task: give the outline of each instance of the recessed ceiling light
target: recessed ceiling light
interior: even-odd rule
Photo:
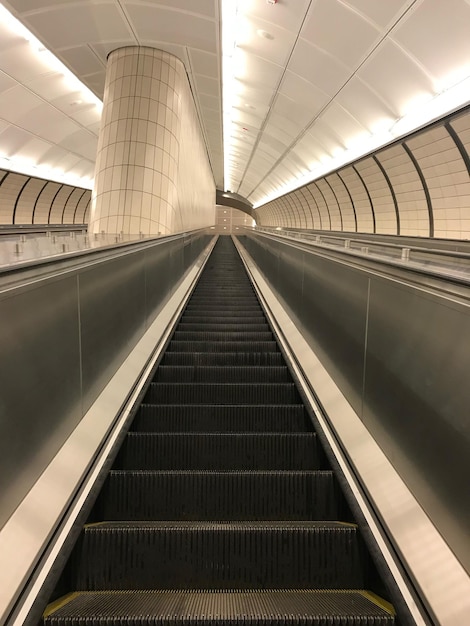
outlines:
[[[257,108],[247,103],[245,103],[244,106],[249,109],[254,110]]]
[[[76,100],[72,102],[71,101],[70,106],[77,106],[83,103],[83,101],[81,100]]]
[[[268,31],[261,29],[259,29],[256,31],[259,37],[269,40],[273,40],[274,38],[274,36],[270,33]]]

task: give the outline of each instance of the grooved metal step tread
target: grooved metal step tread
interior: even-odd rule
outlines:
[[[193,626],[223,625],[244,626],[392,626],[395,622],[393,613],[385,602],[364,590],[316,590],[312,589],[286,590],[274,590],[217,591],[199,590],[167,590],[107,592],[86,592],[71,594],[49,607],[44,622],[44,626],[117,626],[153,626],[165,624],[179,626],[186,624]]]
[[[288,369],[286,366],[271,367],[263,366],[200,366],[178,366],[160,365],[158,368],[154,377],[154,382],[193,382],[197,383],[201,382],[216,383],[214,382],[228,383],[267,382],[272,383],[277,382],[284,383],[291,382],[292,378]]]
[[[232,316],[228,314],[219,316],[215,315],[205,317],[203,316],[191,315],[183,314],[180,320],[180,325],[187,324],[231,324],[239,326],[244,325],[256,324],[256,325],[265,323],[266,324],[264,315],[253,316]]]
[[[212,308],[204,310],[199,310],[191,311],[190,309],[186,308],[181,319],[195,321],[199,321],[200,319],[207,320],[208,317],[220,317],[226,319],[237,321],[240,320],[265,319],[265,315],[260,305],[258,309],[249,311],[242,310],[232,311],[225,309],[218,311]]]
[[[164,471],[111,471],[95,505],[94,519],[113,520],[203,520],[239,521],[244,520],[336,520],[339,516],[338,501],[339,495],[332,471]]]
[[[167,382],[163,383],[152,382],[147,391],[144,401],[150,403],[183,404],[187,403],[192,404],[267,404],[297,404],[301,401],[294,383],[267,383],[263,382],[251,383],[228,383],[220,382],[213,383],[199,382],[189,383],[179,382],[175,383]]]
[[[335,522],[201,522],[104,522],[86,526],[72,554],[72,588],[78,590],[181,588],[193,587],[222,589],[265,588],[361,588],[365,586],[366,554],[355,525]]]
[[[248,330],[244,331],[184,331],[176,330],[173,336],[175,340],[184,341],[259,341],[269,341],[273,339],[273,335],[270,331],[260,332],[252,332]]]
[[[116,458],[115,469],[152,470],[310,470],[321,469],[315,433],[149,433],[129,432]]]
[[[279,350],[276,341],[232,341],[228,340],[220,341],[193,341],[171,340],[168,350],[176,352],[241,352],[253,353],[254,352],[278,352]]]
[[[191,332],[252,332],[250,333],[270,332],[270,326],[266,323],[246,323],[242,325],[238,323],[228,323],[219,321],[216,323],[213,322],[209,323],[207,319],[205,322],[196,323],[180,322],[177,328],[178,331]]]
[[[253,312],[262,312],[262,306],[258,303],[248,304],[236,302],[231,302],[231,303],[212,300],[208,298],[207,301],[193,302],[194,303],[189,302],[185,311],[188,313],[196,313],[199,315],[212,312],[213,314],[220,315],[219,311],[228,313],[231,315],[243,314],[244,315],[253,315]]]
[[[162,365],[176,366],[185,365],[226,367],[227,366],[265,366],[269,367],[278,366],[283,366],[285,362],[280,352],[261,352],[257,353],[253,352],[217,353],[177,352],[173,352],[167,351],[164,355],[161,362]]]
[[[161,405],[142,404],[131,426],[133,431],[150,432],[218,432],[257,432],[261,433],[268,432],[276,433],[301,432],[311,431],[312,427],[307,414],[303,405],[173,405]]]

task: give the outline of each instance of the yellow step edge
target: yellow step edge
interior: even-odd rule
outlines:
[[[56,611],[64,606],[70,602],[74,599],[83,594],[80,592],[73,592],[61,597],[47,606],[43,614],[44,619],[45,618],[51,615]]]
[[[366,590],[360,590],[359,593],[372,602],[390,614],[390,615],[395,616],[396,614],[395,610],[392,604],[382,598],[376,594],[370,591]]]

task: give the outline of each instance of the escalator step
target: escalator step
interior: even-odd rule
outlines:
[[[178,366],[160,365],[157,370],[154,378],[154,382],[217,382],[225,383],[264,382],[276,383],[274,382],[291,382],[292,378],[288,369],[286,366],[275,367],[243,366],[236,367],[232,366]]]
[[[217,316],[215,315],[208,317],[184,314],[180,321],[181,325],[186,324],[235,324],[239,329],[241,325],[260,324],[266,323],[265,321],[264,315],[254,316],[230,316],[229,314]]]
[[[102,592],[85,592],[78,594],[71,594],[51,609],[44,621],[44,626],[164,626],[208,626],[209,622],[212,626],[285,626],[393,626],[395,620],[390,610],[371,594],[361,590],[315,590],[311,589],[289,590],[274,590],[214,591],[181,590]]]
[[[129,432],[115,460],[115,469],[128,470],[305,470],[320,469],[320,460],[315,433],[141,433]]]
[[[219,311],[224,311],[233,315],[241,314],[250,316],[254,314],[258,311],[262,312],[262,308],[258,302],[253,302],[253,304],[247,304],[236,302],[221,302],[208,298],[197,302],[190,301],[186,307],[185,312],[191,313],[196,313],[199,315],[205,315],[206,311],[215,313]]]
[[[73,588],[79,591],[149,589],[208,588],[225,589],[261,588],[364,588],[365,552],[354,525],[331,522],[249,522],[104,522],[86,526],[71,557]]]
[[[226,319],[238,323],[238,321],[249,320],[254,320],[265,319],[265,315],[261,307],[259,305],[257,310],[246,311],[242,309],[237,311],[224,310],[218,311],[211,308],[210,310],[192,311],[187,307],[181,319],[194,321],[199,321],[203,320],[207,321],[207,318],[215,318],[219,317],[225,320]]]
[[[297,404],[301,401],[294,383],[167,383],[151,383],[145,397],[145,403],[184,404]]]
[[[279,352],[262,352],[258,353],[252,352],[245,352],[223,353],[171,352],[167,351],[162,358],[161,364],[167,366],[185,366],[189,365],[206,366],[263,366],[270,367],[283,366],[284,362],[283,355]]]
[[[178,326],[178,331],[191,332],[240,332],[263,333],[270,332],[270,326],[266,323],[261,323],[243,324],[242,328],[241,325],[236,323],[232,324],[218,321],[217,323],[209,323],[208,323],[207,319],[205,323],[194,323],[180,322]]]
[[[241,432],[286,432],[304,432],[312,429],[304,405],[242,405],[152,405],[142,404],[132,424],[132,430],[144,432]]]
[[[173,336],[176,341],[222,341],[226,342],[235,341],[244,341],[248,342],[255,341],[269,341],[273,339],[271,331],[265,332],[235,331],[221,331],[217,332],[203,331],[195,331],[189,332],[176,330]]]
[[[169,351],[180,352],[276,352],[279,350],[277,344],[274,340],[270,341],[262,341],[256,340],[248,342],[244,341],[178,341],[172,340],[169,345]]]
[[[303,472],[255,471],[247,472],[169,471],[165,472],[137,471],[111,471],[99,496],[93,519],[111,521],[192,520],[196,521],[207,520],[229,521],[254,520],[338,520],[338,495],[332,471]]]

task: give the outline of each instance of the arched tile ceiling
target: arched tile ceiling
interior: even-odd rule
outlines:
[[[439,106],[432,107],[434,96],[470,75],[470,1],[461,0],[279,0],[273,5],[263,0],[239,0],[238,5],[244,28],[235,48],[236,86],[232,120],[231,179],[224,186],[248,199],[255,206],[312,178],[317,177],[445,112]],[[230,0],[10,0],[3,4],[101,99],[108,52],[125,45],[147,45],[161,48],[181,58],[189,75],[217,187],[223,188],[222,71],[221,12]],[[78,176],[92,176],[99,120],[95,109],[85,102],[77,104],[73,89],[67,90],[63,80],[40,67],[31,67],[26,58],[27,45],[0,32],[0,156],[21,154],[38,162],[76,172]],[[470,95],[470,88],[462,82],[463,92],[458,103],[449,99],[447,109],[464,104]]]

